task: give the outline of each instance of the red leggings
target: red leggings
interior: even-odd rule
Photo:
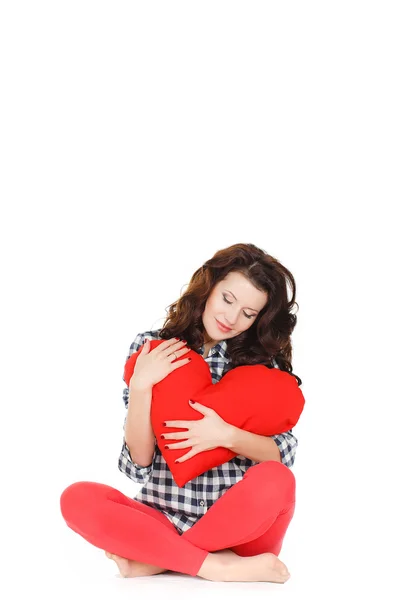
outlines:
[[[246,471],[242,480],[235,484],[224,493],[193,526],[181,535],[165,515],[156,509],[128,497],[116,489],[101,483],[82,481],[71,484],[63,492],[60,499],[61,512],[68,526],[94,546],[126,558],[153,565],[168,570],[196,576],[209,552],[229,548],[240,556],[249,556],[269,552],[279,555],[287,528],[293,516],[295,505],[295,477],[288,467],[276,461],[266,461],[253,466]]]

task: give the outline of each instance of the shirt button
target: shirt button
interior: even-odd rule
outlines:
[[[205,502],[202,500],[199,502],[200,506],[204,506]]]

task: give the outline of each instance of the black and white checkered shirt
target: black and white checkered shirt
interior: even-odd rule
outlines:
[[[237,455],[229,461],[209,470],[188,482],[181,488],[177,486],[156,442],[151,465],[143,467],[133,462],[123,437],[123,444],[118,463],[119,470],[125,474],[136,483],[144,484],[134,499],[161,511],[173,523],[180,534],[188,529],[233,485],[242,479],[248,468],[259,463],[241,455]],[[225,367],[230,361],[227,351],[227,342],[223,340],[213,347],[205,359],[209,366],[212,378],[214,384],[220,380],[225,371]],[[282,463],[289,467],[293,465],[298,441],[291,430],[282,434],[271,436],[277,444],[280,451]],[[138,334],[131,346],[126,360],[143,345],[146,338],[150,340],[162,339],[158,335],[161,329],[157,329]],[[125,387],[123,391],[123,400],[127,410],[128,404],[129,387]],[[203,356],[204,346],[196,351]],[[126,417],[123,425],[125,430]]]

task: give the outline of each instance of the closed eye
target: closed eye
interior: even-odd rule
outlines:
[[[249,315],[244,311],[243,311],[245,316],[249,319],[256,317],[256,315]],[[227,297],[223,294],[222,293],[224,301],[229,304],[233,304],[233,302],[229,302],[226,298]]]

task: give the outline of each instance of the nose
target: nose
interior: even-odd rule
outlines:
[[[228,327],[233,328],[238,319],[239,315],[239,314],[236,310],[236,315],[233,308],[233,310],[227,315],[225,315],[225,319],[221,322],[224,324]]]

